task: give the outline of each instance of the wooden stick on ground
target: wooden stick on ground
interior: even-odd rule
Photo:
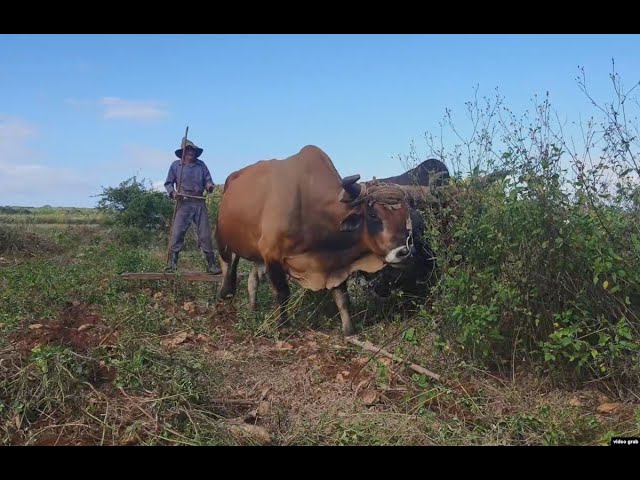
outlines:
[[[208,399],[209,403],[218,405],[222,405],[227,404],[231,405],[248,406],[246,407],[254,406],[259,402],[255,400],[245,399],[236,399],[228,398],[230,399],[218,398]]]
[[[401,363],[408,364],[409,368],[418,373],[423,374],[439,382],[444,382],[441,376],[421,366],[414,364],[395,355],[375,345],[368,341],[363,342],[352,337],[347,337],[345,342],[347,342],[360,347],[364,350],[377,354],[381,354],[385,356]]]
[[[204,272],[195,272],[181,272],[177,273],[173,272],[128,272],[122,273],[118,276],[124,280],[171,280],[178,279],[186,281],[223,282],[223,274],[215,275]],[[247,275],[238,273],[236,278],[243,278]]]
[[[214,275],[203,272],[183,272],[178,274],[169,272],[165,273],[161,272],[156,273],[148,272],[146,273],[124,273],[120,274],[120,278],[127,280],[173,280],[177,278],[187,281],[221,282],[224,277],[221,275]]]

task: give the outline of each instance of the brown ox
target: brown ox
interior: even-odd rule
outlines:
[[[330,158],[318,147],[306,146],[296,154],[283,160],[260,161],[233,173],[226,180],[218,214],[216,236],[224,277],[220,292],[221,298],[232,298],[236,291],[238,260],[242,258],[263,265],[276,293],[279,305],[279,326],[287,322],[286,305],[290,296],[287,275],[304,288],[313,290],[330,289],[341,315],[344,336],[352,335],[354,331],[348,310],[348,297],[346,293],[346,280],[353,271],[377,272],[387,265],[400,265],[410,257],[411,221],[405,192],[397,186],[381,183],[364,186],[358,183],[359,175],[341,179]]]
[[[424,238],[426,226],[421,215],[417,209],[421,209],[438,202],[433,193],[436,187],[441,187],[449,180],[449,172],[446,166],[442,161],[433,158],[422,162],[417,166],[397,176],[364,182],[367,186],[379,182],[396,184],[406,192],[409,202],[413,229],[412,234],[414,248],[412,252],[412,257],[403,263],[401,268],[393,268],[389,266],[375,273],[363,273],[363,278],[372,283],[374,293],[379,297],[389,297],[392,287],[399,287],[404,292],[415,296],[426,292],[423,283],[430,281],[435,266],[434,255]],[[248,289],[249,303],[252,310],[257,310],[257,289],[266,272],[264,263],[254,262],[248,278]]]

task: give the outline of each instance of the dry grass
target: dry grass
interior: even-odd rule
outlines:
[[[478,370],[436,345],[428,324],[419,320],[407,304],[402,310],[389,304],[378,309],[377,314],[365,311],[357,291],[352,304],[361,337],[457,382],[455,388],[440,385],[384,358],[374,358],[342,340],[338,316],[330,297],[294,291],[292,327],[285,333],[273,329],[274,306],[268,284],[262,285],[259,292],[260,312],[248,313],[245,281],[240,284],[235,303],[217,303],[210,285],[163,282],[128,283],[117,280],[116,269],[125,262],[148,262],[150,268],[161,268],[165,251],[141,251],[141,257],[103,245],[82,246],[74,242],[61,258],[42,252],[20,264],[5,267],[7,275],[0,298],[0,437],[4,444],[45,445],[214,445],[218,444],[335,445],[506,445],[607,444],[611,434],[637,435],[640,429],[638,408],[592,390],[564,391],[539,374],[524,372],[509,376]],[[197,269],[202,259],[194,250],[181,257],[181,268]]]

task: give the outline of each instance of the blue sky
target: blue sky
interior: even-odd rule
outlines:
[[[571,120],[594,112],[575,82],[579,65],[585,68],[591,91],[597,98],[610,99],[611,58],[627,86],[640,80],[639,35],[133,35],[0,35],[0,205],[94,206],[102,186],[113,186],[135,174],[162,183],[187,124],[190,128],[190,138],[205,149],[201,159],[207,163],[216,183],[223,183],[228,173],[259,160],[289,156],[308,144],[318,145],[328,153],[343,176],[359,173],[363,179],[399,174],[405,169],[397,157],[408,153],[413,141],[420,153],[426,148],[422,137],[426,131],[437,132],[446,107],[464,124],[464,103],[472,98],[475,84],[481,94],[492,95],[497,86],[508,106],[518,112],[531,108],[533,95],[548,92],[554,108]]]

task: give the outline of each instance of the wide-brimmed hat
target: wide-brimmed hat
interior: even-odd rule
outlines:
[[[174,152],[178,158],[182,158],[182,153],[184,148],[190,148],[194,150],[195,152],[195,157],[197,158],[203,153],[203,149],[198,147],[192,142],[191,141],[186,139],[187,138],[183,138],[181,148],[180,148]]]

